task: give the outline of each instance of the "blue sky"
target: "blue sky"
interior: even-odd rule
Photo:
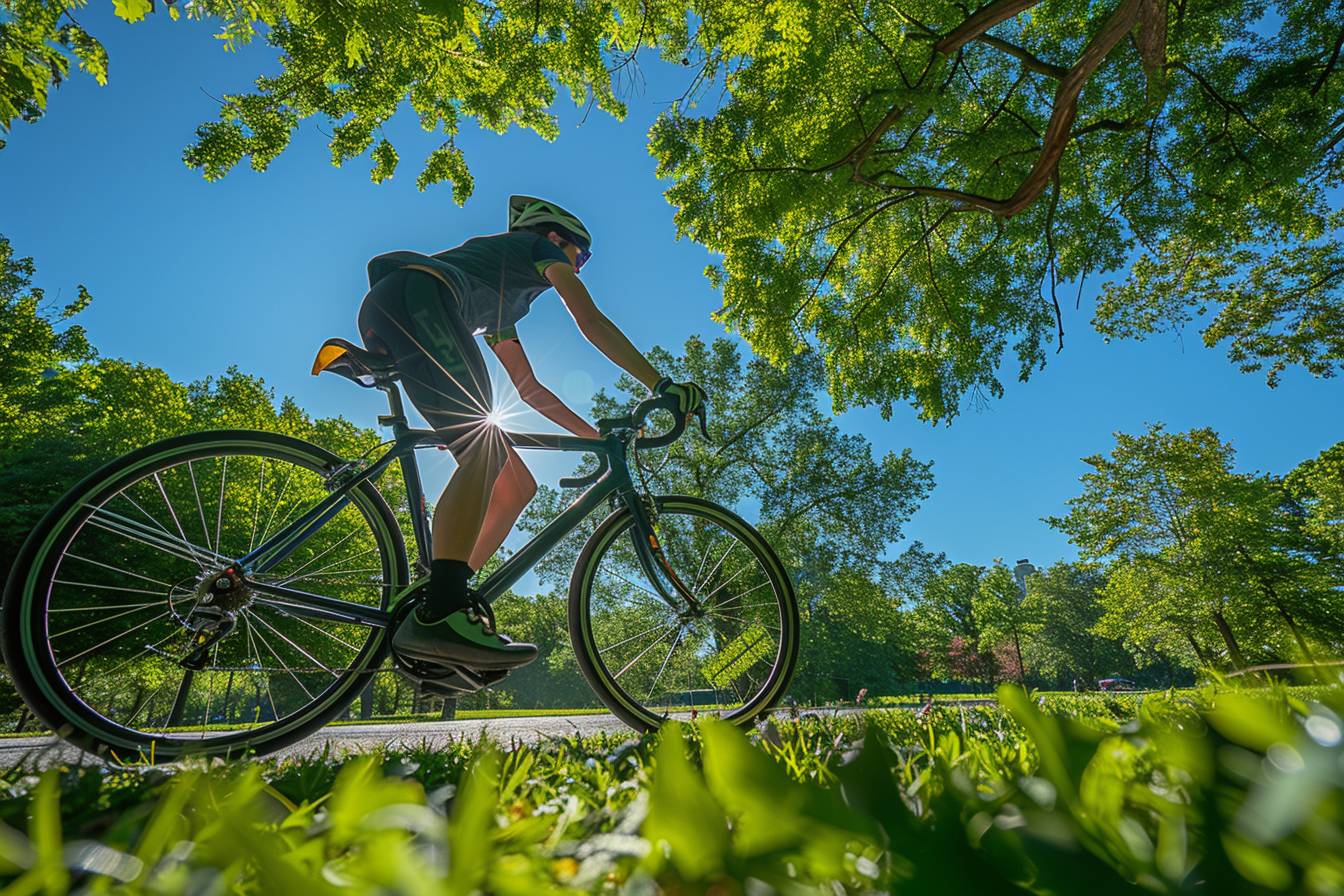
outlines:
[[[476,194],[460,209],[443,186],[419,194],[413,185],[421,158],[438,143],[405,114],[386,128],[401,153],[402,169],[389,184],[371,184],[365,159],[332,168],[321,121],[302,123],[292,146],[261,175],[243,166],[213,185],[179,161],[196,125],[213,117],[214,96],[241,89],[275,62],[263,44],[226,54],[203,25],[156,18],[135,27],[111,18],[111,3],[99,3],[80,16],[111,53],[111,83],[102,89],[84,75],[75,75],[52,96],[48,115],[36,125],[17,124],[0,156],[0,228],[21,255],[33,255],[50,296],[84,282],[96,299],[81,319],[101,353],[151,363],[184,380],[215,374],[234,362],[319,416],[340,414],[371,426],[382,399],[334,377],[312,378],[307,371],[317,347],[327,336],[355,337],[354,315],[366,286],[364,264],[370,256],[399,247],[432,252],[504,226],[506,196],[514,191],[551,197],[580,213],[596,233],[596,254],[583,276],[598,302],[639,346],[677,346],[693,332],[712,337],[724,331],[708,317],[720,301],[700,272],[712,259],[698,244],[674,240],[673,218],[644,141],[653,117],[685,88],[690,71],[648,59],[623,124],[595,110],[586,118],[561,100],[562,136],[553,144],[520,130],[501,136],[465,128],[461,140],[476,179]],[[1282,472],[1338,440],[1342,382],[1288,372],[1278,390],[1267,389],[1261,376],[1239,374],[1220,350],[1206,350],[1196,334],[1106,345],[1089,327],[1093,292],[1087,289],[1080,310],[1066,312],[1066,349],[1026,385],[1008,377],[1006,398],[966,412],[949,426],[932,427],[901,406],[888,422],[866,408],[841,415],[840,426],[867,436],[880,451],[910,447],[918,458],[933,460],[937,489],[907,526],[907,534],[961,562],[1030,557],[1037,565],[1075,556],[1070,545],[1041,521],[1077,493],[1083,455],[1110,451],[1113,431],[1136,431],[1158,420],[1175,430],[1208,425],[1236,444],[1240,469]],[[594,387],[614,381],[616,370],[583,340],[551,292],[518,328],[541,378],[583,413]],[[542,482],[564,474],[569,466],[554,455],[529,455]],[[445,454],[423,453],[428,480],[440,483],[451,468]]]

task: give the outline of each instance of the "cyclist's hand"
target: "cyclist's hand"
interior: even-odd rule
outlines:
[[[677,414],[683,417],[692,413],[703,406],[706,400],[707,396],[704,390],[694,382],[675,383],[669,377],[665,377],[654,386],[654,395],[675,397],[678,403]]]

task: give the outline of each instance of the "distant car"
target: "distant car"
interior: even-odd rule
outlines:
[[[1116,677],[1098,680],[1098,689],[1105,692],[1118,691],[1133,691],[1138,689],[1138,685],[1134,682],[1130,680]]]

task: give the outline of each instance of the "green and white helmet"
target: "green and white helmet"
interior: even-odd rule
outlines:
[[[588,230],[578,218],[553,202],[525,195],[513,195],[509,197],[508,230],[535,229],[540,225],[551,225],[562,235],[578,245],[580,249],[586,252],[591,250],[592,237]]]

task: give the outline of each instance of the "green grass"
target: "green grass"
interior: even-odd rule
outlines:
[[[37,776],[16,768],[3,778],[8,795],[0,806],[0,884],[15,892],[414,894],[447,893],[934,893],[1344,893],[1344,693],[1324,688],[1239,690],[1225,687],[1126,697],[1001,693],[999,706],[939,705],[929,712],[881,711],[770,724],[748,735],[709,720],[636,740],[622,734],[561,738],[506,750],[464,740],[443,747],[159,769],[56,769]]]

